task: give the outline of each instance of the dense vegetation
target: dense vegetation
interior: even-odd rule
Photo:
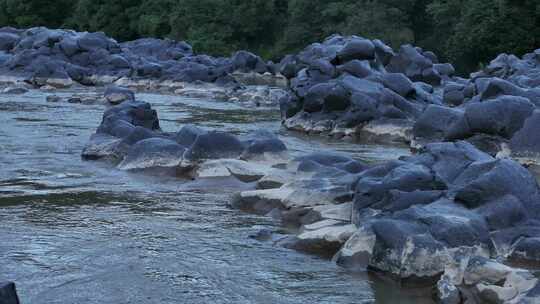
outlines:
[[[129,40],[146,36],[167,37],[189,41],[197,51],[215,55],[226,54],[239,49],[248,49],[268,58],[279,59],[283,54],[297,50],[332,33],[355,34],[383,40],[395,47],[405,43],[412,43],[435,51],[445,59],[455,63],[461,71],[470,71],[493,58],[496,54],[505,52],[519,55],[540,47],[540,2],[536,0],[114,0],[0,0],[0,26],[26,27],[40,25],[51,27],[63,26],[80,30],[103,31],[119,40]]]

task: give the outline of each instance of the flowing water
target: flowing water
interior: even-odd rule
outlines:
[[[0,95],[0,280],[16,281],[23,304],[58,303],[383,303],[432,303],[425,291],[399,289],[397,285],[365,273],[352,273],[340,268],[330,261],[250,239],[249,235],[261,227],[280,229],[269,218],[243,213],[228,206],[230,196],[244,186],[233,182],[215,181],[190,182],[172,178],[137,175],[121,172],[106,164],[82,161],[79,154],[100,121],[105,106],[46,102],[43,92],[33,91],[21,96]],[[139,94],[137,98],[150,102],[158,112],[163,130],[174,131],[187,123],[239,133],[262,128],[278,132],[293,154],[325,150],[338,150],[364,160],[373,162],[396,158],[407,153],[406,149],[362,145],[301,137],[280,130],[278,113],[274,110],[244,109],[232,104],[152,94]]]

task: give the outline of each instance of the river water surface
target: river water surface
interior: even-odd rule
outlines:
[[[339,303],[432,303],[425,291],[399,289],[397,285],[364,273],[351,273],[340,268],[330,261],[250,239],[249,235],[262,228],[279,229],[269,218],[247,214],[229,207],[230,196],[244,186],[238,184],[206,181],[190,182],[169,178],[128,174],[116,170],[107,164],[81,161],[80,152],[100,121],[105,106],[46,102],[43,92],[33,91],[19,96],[0,95],[0,280],[16,281],[22,304],[87,303]],[[138,99],[150,102],[158,112],[163,130],[177,131],[186,123],[239,133],[262,128],[278,132],[294,155],[323,150],[337,150],[366,161],[374,162],[396,158],[407,153],[406,149],[326,141],[296,136],[280,130],[279,115],[276,110],[245,109],[232,104],[152,94],[139,94]]]

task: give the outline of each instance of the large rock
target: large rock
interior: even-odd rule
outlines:
[[[103,116],[103,120],[101,124],[98,128],[97,133],[104,133],[122,138],[130,134],[130,133],[137,125],[152,130],[160,130],[159,123],[156,111],[151,108],[150,104],[133,100],[132,102],[126,102],[106,110]]]
[[[333,83],[321,83],[323,84],[318,84],[310,88],[304,100],[304,110],[309,113],[314,112],[319,112],[323,110],[330,112],[333,111],[343,111],[350,105],[349,92],[344,87],[339,84]]]
[[[415,137],[426,139],[436,140],[445,139],[443,140],[462,139],[469,137],[472,133],[464,111],[436,105],[429,105],[416,122],[413,131]]]
[[[510,97],[506,96],[502,96],[490,101],[471,103],[466,106],[465,113],[471,131],[481,133],[497,135],[507,138],[511,138],[513,134],[522,128],[526,119],[531,115],[534,109],[534,105],[527,99],[515,96]]]
[[[230,134],[216,131],[212,131],[207,133],[199,135],[194,142],[185,155],[186,159],[193,161],[210,159],[227,158],[238,158],[244,150],[245,146],[238,138]]]
[[[135,101],[135,96],[134,92],[128,89],[119,87],[111,86],[109,86],[106,90],[104,94],[105,100],[111,104],[116,105],[121,103],[125,101]]]
[[[124,170],[135,170],[158,169],[174,169],[180,166],[183,159],[183,155],[186,149],[175,142],[171,140],[160,138],[152,138],[139,141],[130,148],[125,158],[118,166],[119,169]]]
[[[370,60],[374,59],[375,55],[375,47],[373,43],[369,40],[365,39],[353,39],[348,42],[345,45],[339,52],[337,55],[339,62],[346,62],[357,59],[360,60]]]
[[[0,304],[20,304],[20,303],[16,290],[15,284],[11,282],[0,282]]]
[[[533,262],[538,259],[534,253],[538,243],[534,238],[524,241],[520,237],[534,236],[535,230],[528,227],[540,217],[539,188],[535,178],[524,168],[517,163],[507,159],[497,160],[464,142],[430,144],[417,155],[373,167],[361,172],[356,183],[352,219],[360,228],[347,242],[337,256],[338,263],[353,267],[377,269],[404,279],[419,279],[431,280],[452,269],[460,267],[462,261],[477,256],[506,258],[513,250],[516,260]]]
[[[399,73],[388,73],[383,75],[383,82],[385,86],[400,95],[406,97],[414,91],[413,83],[403,74]]]

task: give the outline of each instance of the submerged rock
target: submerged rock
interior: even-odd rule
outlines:
[[[3,93],[1,94],[6,94],[15,95],[24,94],[28,92],[28,89],[24,87],[20,86],[13,86],[15,87],[10,87],[4,88],[1,92]]]

